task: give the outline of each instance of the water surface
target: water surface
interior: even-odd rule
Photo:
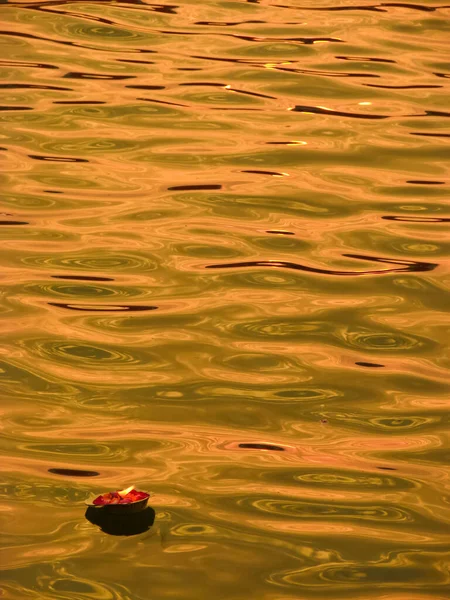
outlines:
[[[414,3],[355,0],[276,0],[183,2],[34,0],[2,3],[1,59],[2,255],[2,482],[2,597],[11,600],[251,600],[369,599],[410,600],[448,598],[450,495],[448,473],[449,324],[448,211],[450,6],[430,0]],[[152,492],[153,526],[133,536],[114,535],[85,518],[85,500],[95,494],[132,485]]]

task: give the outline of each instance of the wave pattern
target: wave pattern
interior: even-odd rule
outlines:
[[[3,483],[0,489],[2,595],[9,600],[149,599],[335,599],[444,600],[450,585],[448,438],[449,359],[448,355],[449,249],[448,235],[449,83],[448,59],[449,5],[432,0],[416,3],[349,0],[258,0],[156,3],[145,0],[6,0],[2,3],[0,111],[3,198],[0,213],[2,252],[1,352]],[[84,515],[84,501],[92,495],[134,484],[153,493],[148,526],[128,537]]]

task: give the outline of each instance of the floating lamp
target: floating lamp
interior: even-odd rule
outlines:
[[[123,515],[136,513],[145,509],[147,505],[150,493],[136,490],[133,485],[123,490],[106,493],[86,502],[87,506],[97,509],[102,509],[102,511],[112,514]]]

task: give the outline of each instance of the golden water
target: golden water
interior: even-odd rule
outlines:
[[[1,42],[2,298],[1,313],[2,436],[1,539],[2,597],[8,600],[338,600],[357,599],[409,600],[449,598],[450,582],[448,432],[449,367],[448,352],[449,263],[448,210],[450,6],[431,1],[412,3],[359,0],[277,0],[182,2],[41,0],[0,4]],[[85,518],[85,500],[96,494],[132,485],[152,492],[153,525],[137,535],[115,535]]]

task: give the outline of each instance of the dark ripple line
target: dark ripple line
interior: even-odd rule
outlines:
[[[153,65],[151,64],[156,64],[155,61],[138,60],[128,59],[116,59],[117,62],[131,63],[136,64],[148,64]]]
[[[381,3],[380,6],[393,7],[408,8],[425,12],[433,12],[437,10],[439,8],[445,8],[445,6],[441,7],[431,7],[423,5],[418,4],[406,3]]]
[[[188,105],[177,103],[167,101],[159,100],[148,98],[143,98],[139,97],[135,100],[157,103],[172,106],[186,107],[186,108],[190,107]]]
[[[159,309],[157,306],[133,305],[124,305],[102,306],[97,307],[93,305],[88,305],[69,303],[48,302],[48,305],[71,310],[86,312],[139,312]]]
[[[389,115],[376,115],[361,113],[353,113],[342,111],[337,111],[314,106],[297,105],[289,110],[295,112],[310,113],[333,116],[339,116],[362,119],[367,119],[376,120],[389,118]]]
[[[240,172],[244,173],[257,174],[264,175],[281,177],[285,175],[284,174],[280,172],[276,172],[261,170],[241,170]]]
[[[56,162],[79,163],[84,163],[91,162],[87,159],[78,158],[50,156],[31,155],[30,153],[29,158],[33,159],[38,160],[50,162]]]
[[[355,362],[356,365],[365,367],[376,368],[383,368],[384,366],[385,365],[375,363],[365,362]]]
[[[401,85],[397,86],[393,85],[366,84],[363,84],[364,86],[369,87],[385,89],[400,89],[398,90],[405,89],[430,89],[443,88],[443,85],[434,85],[430,84],[430,85],[425,84],[417,85]]]
[[[238,89],[229,87],[227,90],[233,92],[251,96],[264,98],[271,99],[277,99],[276,97],[264,94],[253,92]]]
[[[373,5],[371,6],[343,6],[320,8],[303,7],[298,7],[298,10],[323,11],[332,12],[339,11],[360,10],[364,11],[383,12],[388,12],[378,7],[378,5]],[[277,7],[284,8],[293,8],[285,5],[276,5]]]
[[[355,259],[368,261],[367,260],[389,264],[393,264],[404,265],[406,269],[393,269],[392,271],[402,270],[409,271],[430,271],[435,269],[438,265],[437,263],[431,263],[419,261],[413,261],[402,259],[394,259],[378,257],[370,255],[365,255],[345,253],[342,256]]]
[[[426,185],[445,185],[445,182],[441,181],[436,181],[428,180],[430,181],[422,180],[409,180],[405,182],[409,184]]]
[[[194,22],[195,25],[216,26],[234,26],[244,24],[266,24],[266,21],[256,20],[246,20],[248,21],[232,22],[210,21],[202,21]]]
[[[331,109],[318,106],[297,105],[287,110],[295,112],[318,114],[330,116],[340,116],[354,118],[376,120],[382,119],[395,118],[393,115],[375,115],[364,113],[353,113],[342,111],[338,111]],[[424,117],[428,116],[437,117],[450,117],[450,113],[439,111],[427,110],[423,113],[406,115],[398,115],[401,117]],[[367,86],[368,84],[362,84]]]
[[[336,42],[343,43],[343,40],[339,38],[325,37],[274,37],[258,36],[242,35],[226,33],[213,34],[224,37],[230,37],[252,42],[266,42],[283,41],[281,42],[294,41],[303,44],[313,44],[317,42]],[[210,33],[195,32],[189,31],[178,31],[158,30],[158,33],[166,35],[202,36],[206,35],[210,36]]]
[[[400,272],[417,272],[430,271],[436,268],[438,264],[424,262],[388,259],[370,256],[351,254],[343,254],[344,257],[366,260],[384,263],[402,265],[398,268],[380,270],[358,271],[343,271],[317,268],[286,261],[251,261],[209,265],[204,268],[214,269],[235,268],[258,267],[284,268],[321,274],[344,276],[359,276]]]
[[[431,223],[450,222],[450,217],[413,217],[395,216],[390,216],[388,215],[380,217],[385,220],[398,221],[402,222]]]
[[[51,277],[53,278],[65,280],[88,281],[96,281],[100,282],[109,281],[114,281],[114,278],[102,277],[91,276],[71,275],[52,275]]]
[[[265,61],[260,60],[260,61],[249,59],[235,58],[237,59],[227,58],[222,58],[209,56],[199,55],[192,55],[189,57],[201,60],[207,60],[219,62],[226,62],[238,64],[245,64],[253,66],[263,66]]]
[[[26,61],[6,60],[0,60],[0,66],[18,67],[23,68],[32,68],[55,69],[59,69],[59,67],[54,65],[43,63],[38,63]]]
[[[80,101],[70,100],[64,101],[53,101],[53,104],[68,105],[99,105],[106,104],[106,101],[86,100]]]
[[[180,83],[179,86],[200,86],[223,87],[221,88],[226,87],[227,84],[223,83],[206,82],[200,81],[202,82],[190,82]]]
[[[78,72],[69,72],[62,76],[63,78],[82,79],[88,79],[111,80],[124,80],[137,77],[133,75],[117,75],[101,74]]]
[[[12,226],[25,225],[29,225],[29,222],[19,221],[0,221],[0,226]]]
[[[72,88],[63,87],[50,85],[30,84],[20,84],[10,83],[8,84],[0,84],[0,89],[39,89],[59,91],[73,91]]]
[[[380,78],[381,76],[377,74],[371,73],[336,72],[332,71],[323,71],[311,69],[303,69],[276,66],[272,69],[285,72],[314,75],[322,76],[326,77],[343,78]]]
[[[156,85],[126,85],[125,88],[135,89],[146,90],[159,90],[166,89],[166,86]]]
[[[187,185],[168,187],[167,189],[170,191],[192,191],[197,190],[195,191],[208,190],[220,190],[223,186],[219,184],[207,184],[201,185]]]
[[[335,56],[336,59],[351,61],[362,62],[375,62],[386,63],[397,64],[397,61],[391,59],[387,59],[374,57],[350,56]]]
[[[50,468],[47,472],[54,474],[71,477],[93,477],[101,475],[99,472],[87,470],[70,469],[62,468]]]
[[[145,3],[143,3],[146,7],[150,5],[150,10],[152,10],[155,12],[159,12],[165,14],[177,14],[176,8],[177,9],[180,7],[177,5],[151,4],[149,5]],[[135,4],[136,3],[142,4],[139,0],[135,0]]]
[[[274,66],[273,69],[278,71],[310,75],[317,75],[327,77],[333,77],[342,78],[346,77],[351,78],[380,78],[379,74],[364,73],[342,72],[324,71],[309,69],[291,68],[278,66]],[[199,55],[191,55],[190,58],[213,61],[234,63],[235,64],[244,64],[259,68],[264,68],[265,63],[263,61],[259,61],[248,59],[240,59],[222,58]]]
[[[228,111],[262,111],[265,109],[260,108],[234,107],[212,107],[208,110]]]
[[[0,106],[0,111],[12,111],[33,110],[33,108],[32,107],[20,106],[10,106],[4,105],[6,106]]]
[[[410,135],[414,135],[418,136],[429,137],[446,138],[450,138],[450,133],[437,133],[417,132],[410,132]]]
[[[327,37],[298,37],[290,38],[278,37],[250,36],[231,34],[221,34],[231,37],[244,40],[244,41],[265,42],[280,41],[284,42],[291,41],[306,45],[311,45],[317,42],[344,43],[344,40],[339,38]]]
[[[239,442],[238,447],[244,449],[266,450],[275,451],[286,451],[283,447],[271,444],[265,443],[240,443]]]
[[[437,111],[431,110],[426,110],[424,115],[420,114],[416,115],[410,115],[413,116],[427,116],[446,117],[450,117],[450,112]]]
[[[433,12],[440,8],[447,8],[447,6],[431,7],[422,5],[406,3],[379,3],[381,4],[366,6],[338,6],[322,8],[301,7],[297,7],[298,10],[325,11],[341,11],[362,10],[380,12],[389,12],[382,8],[384,7],[388,8],[392,7],[409,8],[415,10],[426,12]],[[277,5],[277,6],[285,8],[292,8],[287,6]]]

